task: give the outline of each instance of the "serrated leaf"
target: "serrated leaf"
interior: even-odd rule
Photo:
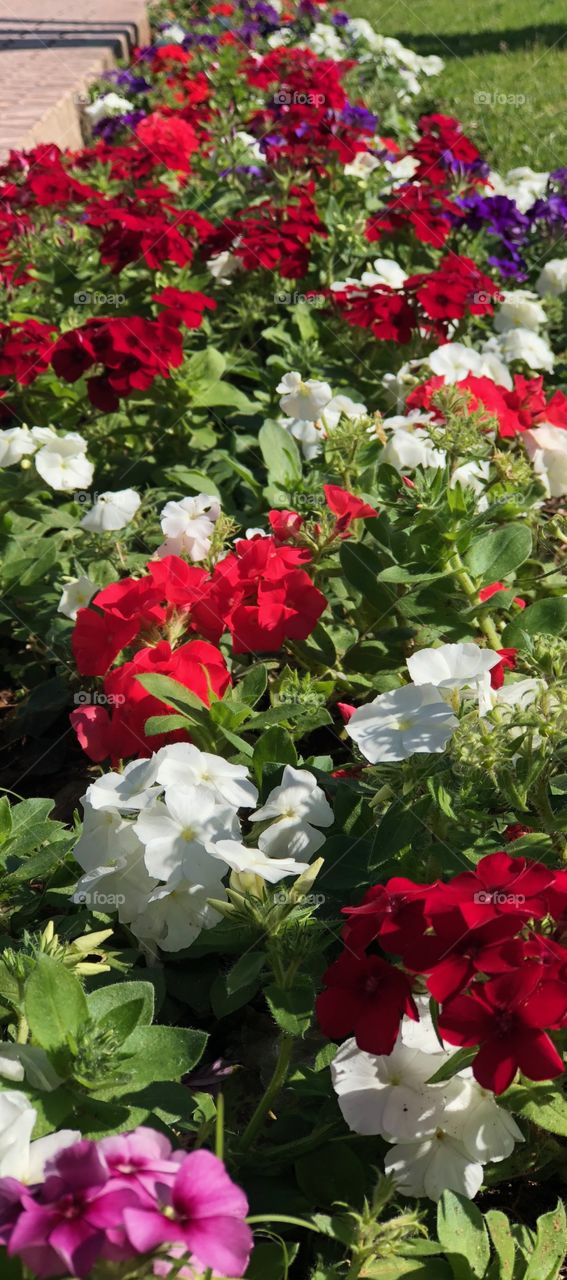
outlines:
[[[313,1019],[315,994],[312,980],[306,975],[300,975],[295,978],[293,988],[284,988],[274,983],[267,988],[264,993],[271,1013],[279,1027],[289,1035],[302,1037],[308,1029]]]
[[[87,1001],[79,979],[60,962],[49,955],[38,955],[35,967],[27,980],[25,988],[25,1012],[33,1038],[44,1050],[51,1051],[67,1045],[69,1037],[76,1039],[88,1016]]]

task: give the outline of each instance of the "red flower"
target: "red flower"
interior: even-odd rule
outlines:
[[[485,602],[500,591],[508,589],[504,583],[497,581],[482,588],[479,592],[479,601]],[[520,597],[514,597],[513,603],[520,609],[526,608],[526,602]],[[507,652],[509,651],[498,651],[501,652]],[[515,650],[509,652],[517,652]]]
[[[378,512],[372,506],[348,491],[336,485],[325,485],[323,488],[327,504],[332,512],[337,515],[336,528],[336,533],[342,533],[349,528],[353,521],[357,519],[364,519],[378,516]]]
[[[347,923],[342,930],[342,937],[349,948],[358,951],[364,950],[374,941],[378,941],[384,950],[405,957],[407,946],[423,935],[428,926],[425,916],[425,901],[429,886],[415,883],[404,877],[393,877],[383,886],[373,886],[366,893],[360,906],[343,909],[343,914],[347,916]]]
[[[169,286],[157,293],[151,297],[167,310],[172,316],[176,324],[182,324],[186,327],[192,329],[200,328],[203,318],[203,312],[207,309],[216,309],[217,303],[212,299],[200,292],[181,290],[171,286]]]
[[[324,980],[327,989],[320,993],[316,1002],[317,1017],[323,1033],[333,1039],[341,1039],[354,1032],[358,1048],[373,1054],[390,1054],[398,1036],[401,1019],[405,1015],[414,1020],[419,1020],[412,994],[409,979],[399,970],[377,956],[356,956],[346,951],[325,971]]]
[[[504,683],[504,677],[506,669],[514,670],[516,666],[516,660],[517,648],[504,648],[495,651],[499,653],[501,660],[490,669],[490,679],[491,687],[497,689],[502,687]]]
[[[547,914],[546,891],[553,883],[554,873],[540,863],[524,858],[511,857],[505,851],[499,851],[481,858],[474,871],[460,873],[447,884],[434,885],[428,894],[426,911],[435,924],[437,917],[457,907],[467,927],[475,928],[502,914],[511,914],[522,920],[533,918],[541,919]]]
[[[199,145],[197,135],[193,127],[182,119],[153,112],[138,123],[136,127],[136,136],[144,148],[151,154],[155,165],[163,165],[169,169],[189,174],[191,170],[189,156],[197,150]]]
[[[296,512],[291,510],[272,510],[269,514],[269,521],[276,544],[282,543],[285,544],[293,541],[294,537],[300,532],[304,522],[303,517]]]
[[[518,973],[504,975],[474,987],[470,995],[461,995],[450,1001],[442,1009],[439,1020],[439,1032],[448,1043],[466,1047],[481,1045],[473,1063],[473,1073],[481,1086],[498,1094],[509,1088],[518,1069],[531,1080],[550,1079],[563,1073],[563,1059],[544,1030],[561,1022],[567,1010],[567,984],[555,980],[541,981],[541,969],[536,963],[526,962]]]

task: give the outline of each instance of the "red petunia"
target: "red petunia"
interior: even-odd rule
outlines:
[[[346,950],[327,970],[324,976],[325,990],[317,996],[316,1009],[319,1024],[324,1034],[333,1039],[341,1039],[353,1033],[360,1049],[373,1054],[391,1054],[398,1035],[402,1016],[407,1016],[418,1021],[418,1014],[412,995],[410,981],[401,971],[377,956],[357,956]]]

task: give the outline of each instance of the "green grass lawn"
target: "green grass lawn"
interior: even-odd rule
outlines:
[[[567,0],[393,0],[350,0],[349,9],[354,15],[367,17],[382,34],[394,35],[421,54],[436,53],[446,61],[445,71],[430,86],[440,110],[457,115],[496,168],[503,170],[522,164],[547,171],[567,164]]]

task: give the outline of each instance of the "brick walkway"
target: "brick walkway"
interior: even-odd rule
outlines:
[[[134,45],[148,43],[149,32],[145,0],[0,0],[0,154],[5,156],[11,147],[29,147],[41,142],[56,142],[60,147],[79,148],[82,141],[78,100],[88,84],[114,65],[117,56],[125,56]]]

